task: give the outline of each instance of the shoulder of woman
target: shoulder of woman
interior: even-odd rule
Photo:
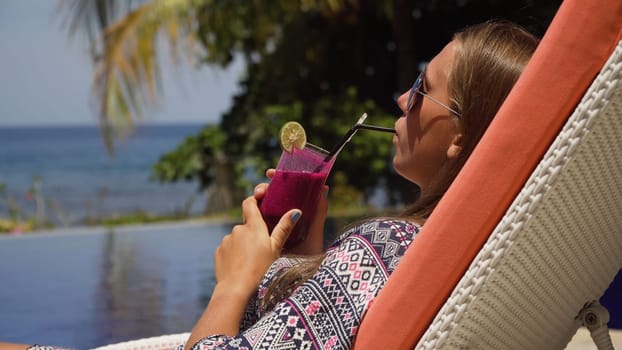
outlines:
[[[282,273],[290,268],[299,264],[304,261],[304,258],[296,256],[282,256],[275,260],[269,268],[265,275],[260,285],[266,285],[270,284],[273,279],[278,276]]]
[[[360,222],[342,234],[331,247],[339,246],[344,240],[351,239],[363,239],[372,242],[385,241],[394,241],[398,242],[402,245],[408,246],[421,229],[419,224],[400,218],[375,218]]]

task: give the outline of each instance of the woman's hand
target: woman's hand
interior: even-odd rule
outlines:
[[[258,207],[255,197],[248,197],[242,204],[244,224],[234,226],[231,233],[223,238],[221,244],[215,252],[215,269],[217,284],[224,287],[228,290],[250,297],[256,289],[268,268],[281,254],[283,246],[301,213],[299,209],[293,209],[285,213],[270,235]]]
[[[312,220],[309,229],[307,238],[299,244],[289,249],[283,253],[306,255],[312,255],[321,254],[323,251],[324,227],[328,210],[328,204],[327,195],[329,187],[325,185],[320,196],[314,218]],[[263,198],[270,184],[265,183],[260,183],[255,187],[254,194],[255,199],[259,201]],[[266,176],[270,179],[272,179],[275,173],[275,169],[268,169],[266,172]]]
[[[242,204],[244,223],[233,228],[231,233],[224,237],[214,256],[216,278],[217,282],[209,303],[193,330],[184,348],[189,349],[201,339],[209,335],[218,334],[234,336],[238,333],[241,320],[246,306],[250,297],[255,293],[260,282],[270,265],[280,256],[284,244],[300,215],[301,211],[297,209],[290,210],[283,216],[270,235],[264,222],[254,197],[248,197]]]

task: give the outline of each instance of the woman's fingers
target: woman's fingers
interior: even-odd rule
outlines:
[[[273,168],[269,168],[268,170],[267,168],[265,175],[266,173],[266,177],[269,177],[267,178],[272,179],[274,175],[276,172],[277,171]]]
[[[272,245],[274,253],[280,253],[296,223],[300,218],[302,214],[301,210],[296,209],[292,209],[283,215],[273,230],[271,234]]]
[[[265,227],[266,225],[260,212],[258,206],[257,200],[254,196],[250,196],[245,199],[242,204],[243,222],[252,226],[253,227],[258,228]]]
[[[261,200],[264,197],[268,187],[268,184],[266,183],[260,183],[255,187],[253,195],[257,201]]]
[[[259,183],[259,184],[255,186],[254,192],[253,195],[257,201],[259,201],[264,197],[269,185],[269,183]],[[276,171],[276,170],[271,168],[266,170],[266,176],[270,179],[272,179]]]

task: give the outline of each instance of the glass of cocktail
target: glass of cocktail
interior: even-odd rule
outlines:
[[[368,115],[364,113],[347,133],[333,148],[330,152],[306,142],[306,136],[303,126],[293,121],[285,123],[281,129],[279,139],[283,150],[274,175],[266,193],[259,206],[261,213],[271,233],[283,214],[292,209],[302,209],[302,216],[296,224],[285,245],[286,249],[294,247],[306,239],[311,222],[315,215],[320,194],[337,156],[345,145],[359,129],[363,129],[386,132],[395,134],[395,129],[363,124]]]
[[[282,216],[288,211],[295,208],[300,209],[303,214],[291,233],[284,247],[286,249],[296,246],[306,239],[310,224],[315,215],[317,205],[322,189],[334,163],[335,157],[327,158],[328,152],[312,144],[306,143],[303,149],[293,148],[289,151],[283,150],[274,174],[267,191],[259,206],[261,212],[270,232],[271,232]]]

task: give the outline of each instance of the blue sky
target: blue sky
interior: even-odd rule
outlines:
[[[0,0],[0,126],[27,125],[65,125],[70,124],[97,125],[97,113],[91,97],[92,66],[84,44],[79,40],[70,40],[62,25],[62,16],[55,12],[59,2],[50,0]],[[226,70],[204,66],[199,71],[184,67],[173,74],[172,66],[163,62],[162,69],[163,85],[163,97],[157,109],[145,115],[145,123],[209,123],[218,121],[221,114],[230,107],[232,94],[237,90],[237,81],[242,73],[242,65],[238,63]]]

